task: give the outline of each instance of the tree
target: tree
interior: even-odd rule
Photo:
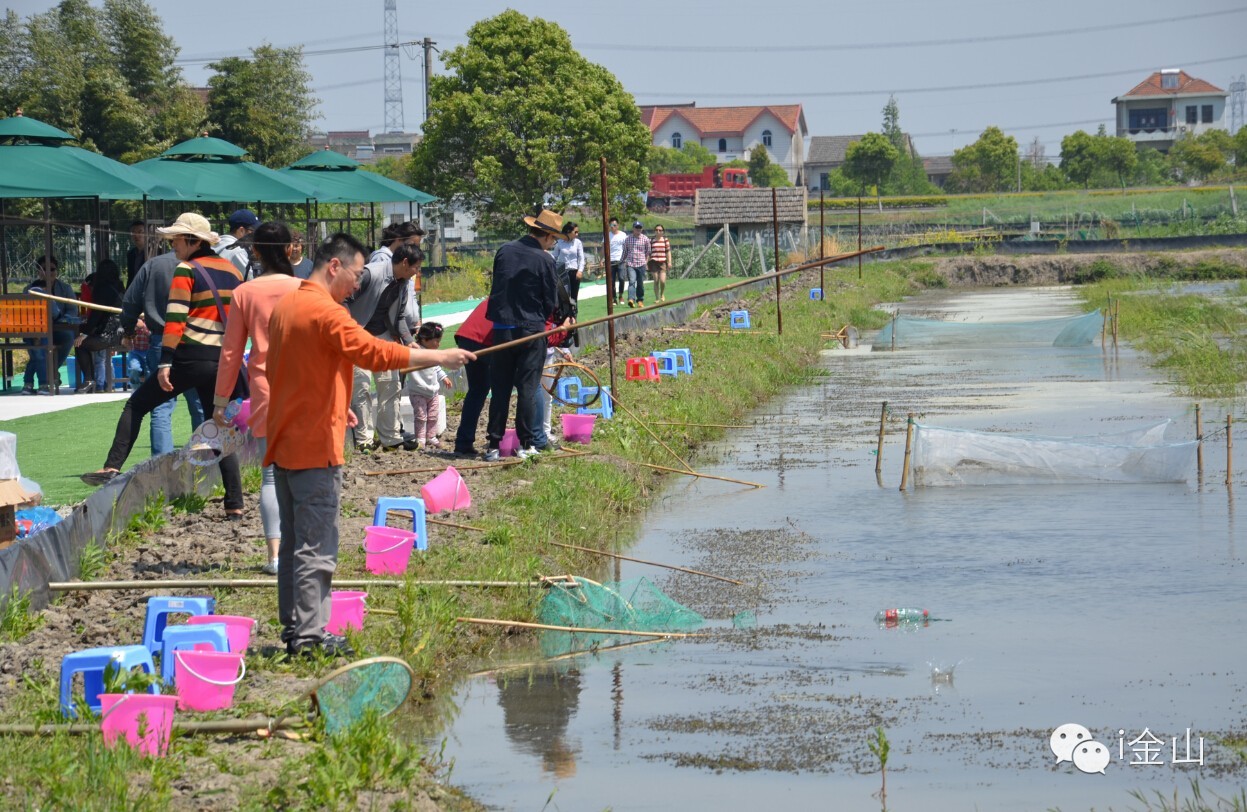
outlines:
[[[319,102],[309,90],[310,74],[304,69],[301,46],[282,49],[266,44],[251,49],[252,59],[228,57],[207,66],[216,73],[209,80],[209,117],[219,136],[247,150],[255,161],[271,167],[284,167],[305,155],[314,115],[311,111]]]
[[[883,116],[882,133],[899,152],[905,152],[905,138],[899,124],[899,107],[894,96],[889,96],[889,99],[882,112]]]
[[[974,143],[954,152],[952,159],[954,169],[949,178],[948,184],[953,190],[974,192],[1006,191],[1013,187],[1019,157],[1017,141],[1012,137],[1006,135],[997,127],[989,126]]]
[[[846,151],[843,171],[846,176],[858,182],[861,188],[871,184],[875,185],[878,206],[882,211],[880,187],[897,160],[900,153],[884,135],[877,133],[867,133],[861,140],[850,144]]]
[[[1233,153],[1236,169],[1240,171],[1247,170],[1247,126],[1243,126],[1233,137]]]
[[[466,43],[442,55],[450,75],[433,77],[429,87],[430,107],[423,139],[412,157],[411,183],[443,198],[458,198],[477,213],[479,223],[499,231],[515,232],[519,217],[544,204],[559,211],[576,199],[594,199],[599,188],[599,158],[606,157],[612,212],[640,212],[642,193],[649,187],[645,168],[651,132],[642,123],[635,101],[610,71],[585,59],[575,50],[566,31],[554,23],[509,10],[471,26]]]
[[[761,144],[757,144],[750,152],[748,161],[749,175],[754,186],[761,187],[784,187],[792,185],[785,170],[780,166],[772,162],[767,148]]]
[[[1211,130],[1198,136],[1187,135],[1178,140],[1170,150],[1169,157],[1170,164],[1184,178],[1195,180],[1203,180],[1225,166],[1228,152],[1232,147],[1232,141],[1225,131]]]
[[[410,155],[395,156],[390,154],[377,159],[369,170],[401,183],[405,183],[409,171]]]
[[[715,164],[717,160],[714,154],[697,142],[686,141],[680,150],[658,146],[650,146],[647,153],[646,166],[650,174],[685,173],[701,172],[706,166]]]
[[[1038,135],[1033,140],[1026,150],[1025,159],[1030,164],[1032,168],[1038,172],[1042,172],[1048,164],[1046,158],[1046,150]]]
[[[1096,148],[1096,139],[1081,129],[1061,139],[1061,168],[1072,182],[1087,188],[1091,177],[1097,167],[1098,158]]]
[[[1137,148],[1133,142],[1124,137],[1106,136],[1096,139],[1099,159],[1104,168],[1116,175],[1123,191],[1138,164]]]

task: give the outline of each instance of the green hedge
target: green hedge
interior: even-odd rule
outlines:
[[[900,196],[882,198],[882,208],[928,208],[948,205],[948,199],[943,196]],[[856,209],[859,204],[859,198],[830,198],[823,201],[824,209]],[[878,208],[878,203],[872,198],[861,198],[861,204],[863,208]],[[813,199],[808,201],[808,207],[815,210],[819,209],[819,200]]]

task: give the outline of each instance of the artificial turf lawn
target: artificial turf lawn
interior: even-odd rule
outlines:
[[[44,503],[50,505],[71,505],[82,501],[96,489],[80,481],[79,475],[102,467],[115,433],[117,420],[127,401],[117,400],[103,402],[0,422],[0,429],[17,435],[17,458],[22,475],[38,483],[44,491]],[[179,398],[174,410],[173,435],[175,448],[188,442],[191,433],[190,420],[183,398]],[[150,458],[149,418],[144,420],[144,425],[123,470]]]

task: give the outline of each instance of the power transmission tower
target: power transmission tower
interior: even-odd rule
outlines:
[[[1230,83],[1230,134],[1236,134],[1240,128],[1247,124],[1247,75],[1240,74],[1238,78]]]
[[[390,133],[400,133],[404,131],[404,119],[401,68],[401,53],[399,45],[397,13],[397,0],[384,0],[384,31],[385,57],[384,86],[385,130]]]

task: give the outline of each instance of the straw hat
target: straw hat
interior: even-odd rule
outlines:
[[[561,216],[551,210],[543,209],[537,217],[527,216],[523,218],[524,223],[529,227],[545,231],[553,235],[561,237],[562,233],[563,220]]]
[[[211,245],[215,245],[219,240],[219,235],[211,229],[210,224],[206,218],[199,214],[191,212],[180,214],[171,226],[155,229],[157,233],[167,237],[179,235],[189,235],[205,241]]]

